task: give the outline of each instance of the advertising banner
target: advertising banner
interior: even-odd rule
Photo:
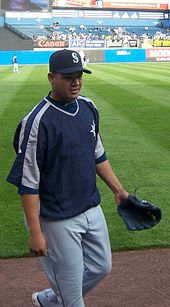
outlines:
[[[108,63],[117,62],[145,62],[146,60],[146,56],[145,49],[118,49],[114,50],[105,50],[104,55],[104,62]]]
[[[147,49],[146,52],[146,61],[153,62],[169,62],[170,60],[170,48],[155,48],[151,49]]]
[[[68,47],[69,43],[68,41],[55,41],[51,40],[41,39],[34,42],[34,48],[64,48]]]
[[[152,45],[154,47],[170,47],[170,40],[153,40]]]
[[[137,40],[136,39],[133,39],[129,40],[129,47],[134,48],[132,47],[137,47]]]
[[[52,6],[55,7],[96,7],[96,0],[54,0]]]
[[[93,48],[91,49],[96,48],[104,48],[105,46],[105,40],[100,39],[96,40],[90,39],[70,39],[69,42],[69,48]]]
[[[168,8],[168,1],[170,0],[162,0],[164,1],[158,0],[159,1],[153,0],[148,1],[134,0],[121,0],[117,1],[111,0],[103,0],[103,7],[106,8],[113,8],[123,9],[125,8],[130,9],[134,9],[157,10],[167,10]]]

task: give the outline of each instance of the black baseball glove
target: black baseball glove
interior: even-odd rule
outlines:
[[[122,218],[127,227],[128,230],[135,231],[141,230],[148,229],[154,226],[160,222],[161,218],[161,210],[155,205],[145,200],[140,199],[133,195],[129,194],[128,198],[119,204],[117,208],[119,214]]]

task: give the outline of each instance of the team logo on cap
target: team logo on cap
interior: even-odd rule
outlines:
[[[73,52],[72,55],[73,61],[74,63],[78,63],[79,61],[79,59],[77,53]]]

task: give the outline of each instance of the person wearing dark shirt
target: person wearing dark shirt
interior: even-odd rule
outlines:
[[[100,195],[96,182],[96,174],[100,177],[112,191],[117,205],[128,197],[128,193],[122,186],[113,171],[106,154],[99,132],[99,115],[96,107],[90,98],[80,95],[83,73],[91,74],[90,70],[83,68],[81,58],[78,52],[64,49],[53,53],[49,60],[49,68],[48,79],[51,86],[51,90],[18,125],[14,138],[14,147],[17,155],[7,179],[11,183],[17,186],[21,198],[28,227],[29,239],[29,246],[31,255],[39,256],[42,267],[48,279],[51,288],[33,293],[32,298],[33,305],[37,307],[67,306],[84,307],[83,297],[101,281],[104,277],[110,273],[112,267],[110,242],[105,219],[100,204]]]
[[[15,53],[12,59],[13,69],[13,70],[14,73],[18,73],[19,69],[18,68],[18,63],[16,54]]]

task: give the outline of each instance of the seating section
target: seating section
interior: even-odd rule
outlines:
[[[68,43],[69,39],[103,39],[107,42],[106,47],[141,47],[144,41],[159,39],[169,39],[169,32],[168,28],[164,27],[163,18],[163,13],[160,12],[151,14],[147,12],[137,12],[132,14],[132,12],[120,12],[118,17],[118,12],[106,11],[107,12],[101,11],[67,11],[66,10],[61,12],[57,11],[58,16],[54,17],[53,15],[47,14],[47,16],[43,18],[20,18],[6,18],[6,24],[8,24],[18,32],[25,35],[33,40],[37,47],[37,40],[43,40],[51,42],[58,41],[64,41]],[[137,40],[132,45],[128,44],[130,40]],[[82,18],[79,17],[82,13]]]
[[[30,37],[31,38],[36,39],[39,37],[43,37],[51,39],[58,37],[64,36],[66,38],[91,38],[95,39],[106,38],[109,36],[115,36],[116,34],[119,36],[127,34],[134,36],[141,37],[145,35],[150,36],[148,37],[152,37],[158,32],[165,33],[168,31],[165,29],[160,29],[160,27],[154,27],[150,28],[144,27],[114,27],[116,28],[108,27],[97,27],[94,25],[89,26],[85,27],[82,29],[79,27],[75,25],[70,26],[64,26],[64,25],[56,27],[48,26],[22,25],[16,25],[15,28],[22,33]]]

